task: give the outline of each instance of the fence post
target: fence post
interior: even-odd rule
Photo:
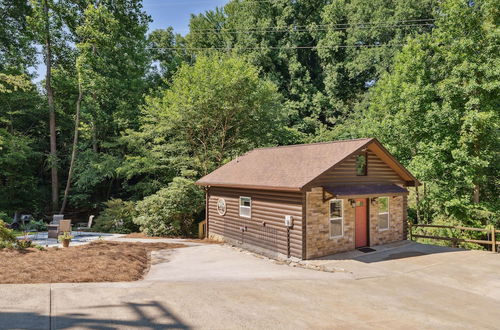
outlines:
[[[409,234],[411,242],[413,240],[412,231],[412,222],[410,221],[408,221],[409,226],[408,230],[409,228]]]
[[[496,227],[492,226],[492,252],[496,252],[496,233],[495,228]]]

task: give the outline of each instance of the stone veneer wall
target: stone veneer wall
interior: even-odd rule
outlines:
[[[306,193],[306,258],[308,259],[355,249],[355,208],[351,207],[348,199],[343,199],[344,223],[344,236],[337,238],[330,238],[329,209],[329,202],[323,202],[323,192],[322,187],[317,187]],[[379,245],[406,239],[405,230],[405,223],[407,218],[406,211],[406,196],[389,197],[390,219],[390,229],[383,231],[378,231],[378,204],[369,200],[370,234],[370,246]]]
[[[406,213],[406,196],[398,196],[394,197],[389,197],[389,229],[380,231],[378,227],[378,203],[374,202],[370,204],[370,246],[385,244],[406,239],[405,230],[405,223],[407,218]]]
[[[343,199],[344,221],[344,236],[337,238],[330,238],[329,209],[329,202],[323,202],[323,192],[322,187],[317,187],[306,193],[306,258],[308,259],[327,255],[343,251],[351,250],[355,248],[354,233],[355,209],[350,206],[347,199]]]

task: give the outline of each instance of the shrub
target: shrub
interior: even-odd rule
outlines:
[[[0,220],[4,220],[2,221],[8,224],[12,223],[13,219],[8,216],[6,212],[0,211]]]
[[[7,228],[6,223],[1,220],[0,221],[0,242],[15,243],[16,241],[16,237],[13,230]]]
[[[106,208],[104,209],[96,219],[95,230],[101,232],[110,232],[128,234],[126,233],[136,232],[139,230],[139,226],[133,222],[133,219],[136,214],[135,206],[135,202],[129,201],[124,201],[120,199],[111,199],[105,203]]]
[[[32,247],[32,241],[28,239],[19,239],[21,240],[17,240],[16,244],[16,248],[21,249],[29,248]]]
[[[163,188],[156,193],[143,199],[142,201],[138,202],[136,208],[138,215],[134,218],[134,222],[140,226],[140,230],[147,235],[154,236],[189,235],[196,216],[204,209],[204,195],[201,189],[194,184],[194,181],[183,177],[175,177],[167,188]]]
[[[42,220],[36,221],[32,220],[27,226],[28,228],[32,230],[43,231],[47,231],[47,224]]]

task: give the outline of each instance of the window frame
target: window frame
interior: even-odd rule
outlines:
[[[367,176],[368,174],[368,154],[367,152],[363,152],[356,155],[355,162],[355,168],[356,176]],[[361,157],[359,156],[363,156],[365,160],[364,169],[363,173],[361,174],[358,173],[358,157]]]
[[[387,196],[380,196],[382,197],[378,197],[378,199],[382,198],[386,198],[387,200],[387,211],[385,212],[380,212],[380,210],[378,206],[380,204],[377,204],[378,209],[377,218],[377,223],[378,231],[386,231],[390,229],[390,198]],[[382,214],[387,214],[387,228],[381,228],[380,225],[380,221],[379,216]]]
[[[344,201],[341,199],[331,199],[329,202],[328,207],[329,205],[328,215],[329,223],[330,239],[334,239],[343,237],[344,235]],[[331,217],[331,204],[336,201],[340,201],[341,209],[341,217]],[[332,220],[340,220],[341,224],[341,234],[339,235],[332,235],[332,228],[331,226]]]
[[[251,197],[245,196],[239,196],[239,216],[245,218],[251,218],[252,212],[252,201]],[[242,205],[242,199],[243,199],[245,198],[249,199],[250,203],[250,206],[248,206]],[[243,215],[241,212],[242,208],[250,210],[249,211],[249,215]]]

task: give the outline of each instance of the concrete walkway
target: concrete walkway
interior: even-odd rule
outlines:
[[[346,329],[391,328],[420,329],[425,328],[454,329],[497,329],[500,322],[500,255],[489,252],[453,250],[437,250],[431,253],[427,246],[411,244],[388,250],[372,260],[340,259],[314,261],[323,262],[342,263],[343,270],[336,273],[322,272],[283,265],[226,246],[190,244],[192,246],[168,252],[158,252],[153,257],[155,263],[143,281],[120,283],[47,284],[37,285],[0,285],[0,329],[182,329],[196,328],[213,329],[280,329],[333,328]],[[371,276],[361,276],[370,270]]]

